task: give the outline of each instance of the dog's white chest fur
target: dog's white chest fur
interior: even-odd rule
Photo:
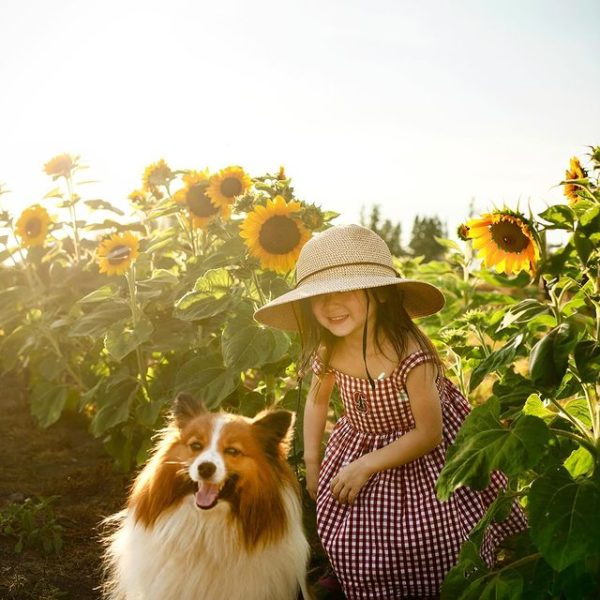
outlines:
[[[228,504],[221,502],[211,510],[201,511],[194,504],[192,496],[188,496],[177,507],[161,516],[152,527],[146,528],[124,512],[121,525],[112,537],[108,554],[116,576],[110,598],[133,600],[295,600],[300,586],[304,589],[305,567],[309,550],[302,528],[299,502],[293,489],[284,489],[282,493],[288,519],[287,531],[280,540],[267,546],[261,546],[250,551],[245,550],[235,525],[230,517]]]

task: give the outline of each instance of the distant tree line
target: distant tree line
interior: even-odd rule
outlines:
[[[407,250],[403,247],[401,237],[402,230],[400,222],[394,223],[389,219],[382,219],[380,206],[376,204],[371,207],[371,213],[366,217],[364,205],[361,210],[360,219],[361,225],[368,227],[377,233],[385,240],[394,256],[423,256],[425,262],[442,259],[445,251],[444,247],[436,242],[435,237],[443,238],[447,237],[446,225],[442,223],[439,217],[422,217],[416,216],[413,223],[411,235]]]

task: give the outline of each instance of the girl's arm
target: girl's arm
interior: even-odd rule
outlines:
[[[432,363],[425,363],[415,367],[409,372],[406,383],[406,387],[415,424],[414,428],[387,446],[366,454],[345,467],[332,479],[331,488],[334,495],[341,504],[352,504],[360,490],[372,474],[408,463],[433,450],[442,440],[442,416],[440,399],[434,379],[436,370]]]
[[[307,490],[312,498],[316,499],[318,480],[321,458],[321,444],[326,422],[330,397],[335,379],[333,373],[325,373],[320,377],[313,375],[305,407],[303,432],[304,440],[304,459],[306,467],[306,480]]]

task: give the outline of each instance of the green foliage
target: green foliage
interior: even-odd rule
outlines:
[[[53,178],[60,184],[47,197],[60,199],[71,217],[80,204],[89,210],[88,223],[79,219],[54,223],[43,247],[19,245],[13,220],[7,212],[0,223],[10,235],[1,238],[14,265],[0,269],[0,363],[3,370],[27,370],[30,375],[32,413],[43,427],[51,426],[65,410],[79,410],[90,416],[90,432],[101,438],[121,469],[129,469],[145,459],[151,436],[162,424],[176,392],[184,390],[201,395],[208,405],[251,414],[280,401],[296,384],[293,368],[297,348],[293,336],[256,325],[251,314],[266,299],[289,289],[292,275],[262,269],[240,236],[240,226],[249,213],[278,195],[295,202],[291,180],[268,174],[254,178],[254,186],[238,198],[229,215],[197,226],[189,205],[177,201],[172,191],[183,172],[170,170],[163,161],[151,166],[143,178],[148,186],[135,194],[137,211],[129,215],[102,199],[82,200],[75,191],[78,163],[63,155],[54,164],[70,169]],[[95,253],[99,240],[112,233],[137,231],[139,256],[123,274],[108,277],[98,271]],[[296,218],[314,231],[327,226],[335,214],[300,202]],[[107,211],[123,221],[104,218]],[[289,375],[280,376],[289,367]]]
[[[54,553],[58,554],[61,550],[63,545],[62,534],[63,528],[57,522],[51,505],[58,497],[54,496],[46,498],[41,497],[36,499],[28,498],[22,503],[12,503],[0,512],[0,536],[8,538],[15,542],[14,552],[19,553],[26,549],[39,550],[46,554]]]
[[[292,183],[283,174],[254,177],[254,187],[236,199],[230,218],[212,221],[199,230],[171,192],[183,172],[164,169],[163,177],[135,194],[135,215],[122,215],[103,199],[85,203],[99,221],[55,223],[46,246],[26,249],[14,243],[12,217],[1,213],[0,316],[0,366],[29,373],[32,412],[44,427],[53,424],[65,410],[80,410],[90,417],[90,432],[101,439],[119,467],[128,470],[145,460],[152,435],[162,425],[175,393],[185,390],[202,397],[206,404],[250,416],[275,404],[298,412],[291,460],[302,474],[302,412],[308,385],[298,394],[296,364],[300,342],[296,336],[260,327],[251,317],[256,306],[291,289],[293,275],[263,268],[240,238],[240,226],[248,212],[278,195],[295,201]],[[509,483],[474,530],[445,581],[441,596],[453,600],[527,598],[595,599],[600,593],[600,524],[596,514],[600,498],[600,200],[598,180],[600,149],[592,147],[589,176],[568,182],[569,202],[551,206],[530,220],[541,254],[535,273],[508,275],[479,267],[470,243],[442,239],[441,223],[422,219],[409,257],[399,245],[400,226],[382,222],[376,206],[366,224],[382,234],[398,258],[396,267],[407,277],[429,282],[445,290],[446,304],[440,313],[419,321],[419,326],[432,338],[444,360],[449,378],[474,405],[446,459],[437,487],[440,498],[447,498],[461,485],[484,489],[496,468],[506,472]],[[109,278],[98,272],[93,254],[98,241],[81,235],[135,230],[140,233],[139,257],[126,274]],[[486,526],[504,518],[515,500],[525,507],[531,527],[506,543],[495,566],[487,565],[480,556]],[[300,202],[300,219],[315,232],[327,227],[334,214]],[[69,211],[81,205],[72,187],[53,190]],[[560,232],[562,243],[550,247],[546,234]],[[336,417],[343,408],[335,395],[331,406]]]
[[[453,324],[441,329],[442,347],[456,356],[453,368],[464,388],[478,394],[482,405],[475,407],[462,427],[437,484],[439,497],[446,498],[461,485],[484,488],[493,469],[502,469],[509,477],[508,502],[518,497],[527,510],[530,529],[517,535],[496,566],[485,565],[480,556],[481,532],[476,528],[444,583],[442,598],[462,600],[480,598],[596,598],[600,592],[600,523],[596,508],[600,500],[600,388],[599,384],[600,362],[600,238],[597,234],[600,197],[597,178],[587,177],[567,204],[550,206],[533,222],[542,241],[546,230],[557,229],[567,233],[566,242],[552,252],[544,245],[533,284],[518,277],[511,279],[484,271],[471,273],[468,247],[464,258],[448,258],[463,268],[463,285],[456,285],[456,300],[452,299],[441,322]],[[482,306],[480,279],[494,286],[484,311],[478,313],[472,305]],[[479,526],[498,518],[492,506]],[[500,296],[501,288],[512,288],[509,298]],[[468,312],[458,317],[460,303]]]

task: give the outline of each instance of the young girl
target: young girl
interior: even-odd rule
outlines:
[[[506,481],[501,473],[493,473],[491,485],[481,493],[460,487],[447,502],[438,502],[434,486],[444,463],[445,453],[470,409],[467,401],[443,373],[443,366],[431,342],[410,319],[439,312],[445,302],[441,291],[428,283],[400,278],[393,268],[392,257],[383,239],[363,226],[337,226],[313,237],[303,248],[297,264],[297,287],[258,310],[255,317],[265,324],[300,332],[303,348],[301,367],[311,365],[314,375],[304,413],[304,453],[308,491],[317,503],[317,521],[319,536],[348,599],[437,598],[443,578],[456,561],[460,547]],[[524,514],[516,502],[510,517],[489,527],[482,549],[484,559],[492,564],[497,543],[504,537],[526,527]],[[333,385],[338,384],[345,411],[331,432],[322,462],[320,452]]]

